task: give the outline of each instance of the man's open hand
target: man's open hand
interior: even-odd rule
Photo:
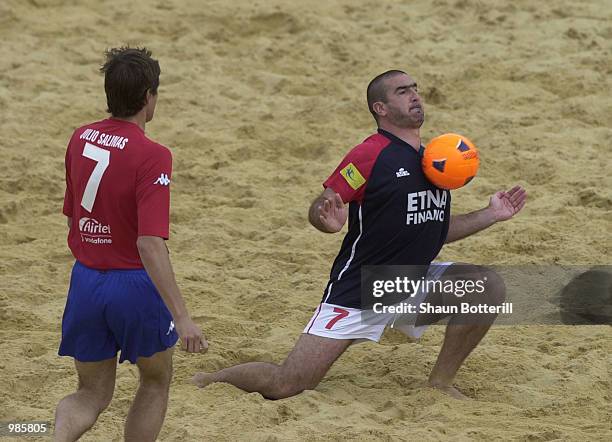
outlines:
[[[520,186],[517,185],[508,191],[500,191],[495,193],[490,199],[489,208],[494,218],[494,221],[504,221],[511,218],[522,209],[525,204],[527,196],[526,190]]]
[[[348,210],[339,194],[335,193],[332,200],[327,199],[319,206],[319,218],[323,226],[328,232],[333,233],[340,231],[347,220],[348,214]]]

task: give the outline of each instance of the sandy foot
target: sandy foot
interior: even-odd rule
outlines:
[[[445,385],[429,384],[430,387],[442,392],[456,399],[461,400],[473,400],[469,397],[460,392],[458,389],[451,385]]]
[[[195,385],[200,388],[203,388],[214,382],[214,378],[212,373],[198,372],[192,378],[191,382]]]

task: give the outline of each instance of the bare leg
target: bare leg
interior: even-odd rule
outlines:
[[[169,391],[172,375],[172,361],[173,349],[169,348],[150,357],[141,357],[137,359],[137,364],[140,374],[140,383],[134,400],[128,414],[125,427],[125,441],[155,441],[161,429],[167,408]]]
[[[453,386],[453,381],[458,370],[467,357],[483,338],[495,320],[497,315],[493,314],[469,315],[459,313],[453,316],[447,326],[443,344],[435,365],[429,377],[429,385],[442,391],[458,399],[469,399]],[[463,265],[459,266],[462,272],[464,271],[471,277],[486,278],[486,292],[473,298],[474,302],[495,305],[501,304],[505,298],[505,289],[502,279],[494,272],[486,268]],[[452,303],[458,304],[463,300],[453,297]],[[461,278],[465,273],[461,273],[454,278]]]
[[[429,385],[442,391],[458,399],[466,399],[468,398],[453,386],[453,381],[458,370],[463,362],[484,336],[490,327],[490,325],[483,326],[473,325],[453,325],[451,320],[447,327],[443,344],[435,365],[429,377]]]
[[[265,397],[271,399],[280,399],[295,395],[307,389],[314,389],[336,360],[353,341],[327,338],[306,334],[302,334],[291,352],[282,365],[259,362],[247,363],[227,368],[214,373],[196,373],[192,380],[198,387],[204,387],[215,382],[224,382],[229,383],[247,392],[259,392]]]
[[[97,362],[81,362],[74,360],[79,380],[78,388],[76,392],[65,397],[58,404],[55,416],[55,441],[75,441],[94,425],[99,415],[109,404],[113,396],[117,363],[115,358]]]

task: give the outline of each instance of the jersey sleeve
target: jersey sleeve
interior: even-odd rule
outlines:
[[[68,217],[72,217],[74,204],[73,206],[74,199],[71,176],[70,169],[71,171],[71,147],[74,136],[74,133],[71,138],[67,147],[65,158],[65,177],[66,187],[64,199],[63,210],[63,214]]]
[[[343,159],[334,171],[322,185],[326,188],[330,188],[340,195],[345,203],[355,201],[360,202],[363,198],[366,186],[376,159],[377,153],[368,143],[363,143],[353,148]]]
[[[168,240],[169,234],[170,192],[170,183],[172,168],[172,157],[169,150],[160,146],[160,148],[155,150],[139,169],[136,186],[136,200],[138,223],[138,236],[157,236]]]

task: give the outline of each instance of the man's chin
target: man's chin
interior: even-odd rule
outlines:
[[[423,125],[425,117],[425,114],[421,107],[421,112],[411,111],[407,114],[405,119],[406,127],[417,129]]]
[[[405,123],[405,127],[413,129],[417,129],[421,128],[424,122],[424,113],[421,118],[412,118],[406,121]]]
[[[395,119],[391,119],[391,121],[394,125],[408,129],[418,129],[424,124],[425,115],[423,111],[422,113],[416,114],[403,115],[399,118]]]

